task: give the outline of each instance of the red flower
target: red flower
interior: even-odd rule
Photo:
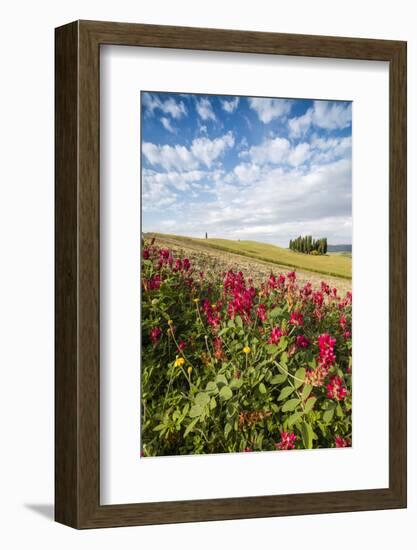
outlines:
[[[274,327],[271,332],[270,335],[270,337],[268,341],[269,344],[277,344],[279,341],[282,335],[283,335],[281,329],[278,327]]]
[[[296,345],[300,348],[306,348],[309,346],[310,342],[306,337],[305,335],[298,335],[296,338]]]
[[[275,443],[275,446],[277,450],[287,450],[294,449],[295,447],[295,442],[297,438],[297,437],[294,433],[288,432],[281,432],[281,440],[279,443]]]
[[[185,271],[188,271],[190,269],[190,265],[191,265],[189,260],[188,258],[184,258],[183,263],[183,267]]]
[[[244,452],[253,452],[253,449],[249,448],[251,447],[246,447],[244,450]]]
[[[349,447],[351,446],[351,442],[349,438],[344,438],[340,436],[336,436],[335,440],[335,444],[336,448],[340,448]]]
[[[264,322],[267,320],[266,315],[266,309],[264,304],[260,304],[257,310],[257,315],[259,319],[263,322]]]
[[[150,334],[150,338],[153,343],[157,343],[161,335],[162,331],[160,327],[155,327],[151,330]]]
[[[297,312],[292,312],[290,316],[290,320],[289,323],[296,326],[302,326],[303,324],[303,316],[301,313]]]
[[[337,399],[339,401],[343,400],[346,396],[347,392],[346,388],[343,385],[343,381],[338,375],[331,377],[330,382],[326,387],[327,391],[327,398]]]
[[[143,251],[142,255],[145,260],[149,259],[150,255],[150,252],[148,248],[145,248]]]
[[[186,342],[185,342],[181,340],[178,345],[178,346],[180,350],[184,350],[186,347]]]

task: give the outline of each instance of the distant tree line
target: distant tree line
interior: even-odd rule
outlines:
[[[300,236],[295,239],[290,240],[289,247],[292,250],[303,253],[308,254],[318,255],[322,255],[327,253],[327,238],[313,239],[312,235],[306,236]]]

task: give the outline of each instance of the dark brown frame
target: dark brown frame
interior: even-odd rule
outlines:
[[[338,512],[402,508],[406,506],[406,42],[284,34],[85,21],[77,21],[56,29],[56,100],[56,321],[55,488],[55,521],[77,528],[90,528]],[[299,56],[389,61],[390,97],[389,198],[390,202],[389,333],[389,488],[336,492],[118,505],[100,505],[99,492],[99,182],[99,51],[102,44]]]

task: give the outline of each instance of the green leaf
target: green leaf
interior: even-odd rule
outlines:
[[[210,409],[213,410],[216,408],[217,404],[216,398],[212,397],[210,403]]]
[[[243,384],[243,381],[240,377],[240,379],[235,378],[233,379],[232,379],[229,385],[230,389],[231,388],[239,389]]]
[[[153,430],[154,431],[160,431],[166,428],[167,427],[163,424],[160,424],[156,426]]]
[[[305,372],[306,374],[305,368],[300,368],[296,371],[295,376],[294,384],[296,388],[298,388],[302,385],[303,385],[305,377]]]
[[[323,421],[326,423],[330,422],[332,420],[334,413],[334,408],[332,408],[327,410],[326,410],[323,415]]]
[[[270,382],[273,385],[278,385],[284,382],[287,378],[287,374],[280,374],[273,377]]]
[[[224,374],[219,374],[218,376],[217,374],[216,381],[217,385],[223,386],[227,386],[228,382]]]
[[[187,427],[184,433],[184,438],[191,432],[197,423],[199,419],[198,417],[196,418],[190,422],[190,423]]]
[[[243,326],[243,322],[240,316],[238,316],[240,315],[236,316],[234,320],[235,320],[235,324],[240,328],[244,327]]]
[[[205,392],[201,392],[196,395],[195,400],[196,405],[203,407],[208,404],[210,400],[210,396]]]
[[[282,351],[286,349],[288,345],[288,338],[284,336],[283,335],[280,339],[279,344],[279,349]],[[286,360],[285,361],[286,363]]]
[[[266,346],[266,350],[268,354],[276,354],[278,351],[278,346],[274,344],[267,344]]]
[[[281,308],[277,307],[274,308],[268,313],[268,317],[271,319],[273,319],[279,316],[282,312]]]
[[[300,400],[297,398],[293,399],[291,399],[284,403],[281,410],[282,410],[282,412],[292,411],[300,404]]]
[[[196,405],[192,406],[189,412],[189,416],[192,418],[198,417],[202,414],[203,410],[203,407],[199,405]]]
[[[312,447],[312,438],[313,434],[311,426],[307,422],[303,421],[301,427],[301,431],[303,442],[304,445],[306,449],[311,449]]]
[[[213,394],[217,394],[218,392],[218,388],[216,383],[212,381],[211,381],[207,383],[206,387],[206,391]]]
[[[262,383],[260,383],[258,387],[260,393],[262,394],[266,394],[267,391],[265,385]]]
[[[311,385],[305,385],[302,391],[302,392],[301,396],[303,400],[306,400],[310,394],[313,388]]]
[[[293,393],[294,389],[292,386],[287,386],[282,389],[278,398],[278,401],[281,401],[287,398],[287,397]]]
[[[314,406],[314,405],[317,400],[318,399],[314,397],[310,397],[307,401],[305,405],[304,410],[306,414],[310,412]]]
[[[299,412],[297,412],[293,414],[287,419],[287,424],[290,429],[296,422],[297,422],[302,418],[302,414]]]
[[[225,426],[224,433],[226,440],[228,436],[232,429],[232,427],[228,422]]]
[[[227,386],[223,386],[220,391],[219,395],[221,400],[225,401],[229,400],[232,396],[233,394],[231,389]]]
[[[281,355],[280,360],[280,364],[284,366],[285,367],[288,361],[288,356],[287,352],[283,352]]]

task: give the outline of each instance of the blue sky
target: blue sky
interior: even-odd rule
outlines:
[[[151,231],[201,237],[207,232],[210,237],[263,241],[287,247],[290,239],[302,234],[311,234],[315,237],[327,237],[330,244],[351,243],[352,220],[351,215],[351,102],[344,102],[169,93],[141,92],[142,228],[144,232]]]

